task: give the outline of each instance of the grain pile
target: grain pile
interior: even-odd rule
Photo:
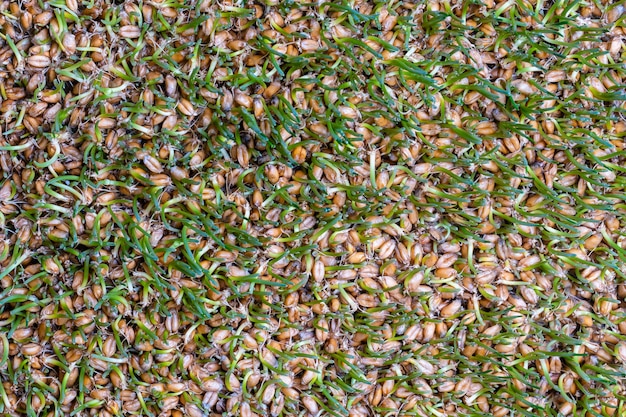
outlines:
[[[607,1],[515,0],[402,2],[202,1],[0,1],[0,414],[8,416],[457,416],[612,416],[626,410],[626,246],[624,38],[624,4]]]

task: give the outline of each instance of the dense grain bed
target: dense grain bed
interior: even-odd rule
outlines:
[[[623,2],[559,1],[359,2],[135,1],[0,1],[0,414],[8,416],[440,416],[614,416],[626,412],[625,158]]]

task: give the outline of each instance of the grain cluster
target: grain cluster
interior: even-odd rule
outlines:
[[[617,416],[626,411],[626,174],[625,6],[622,2],[541,0],[320,1],[0,0],[0,414],[8,416],[243,416],[586,416]]]

